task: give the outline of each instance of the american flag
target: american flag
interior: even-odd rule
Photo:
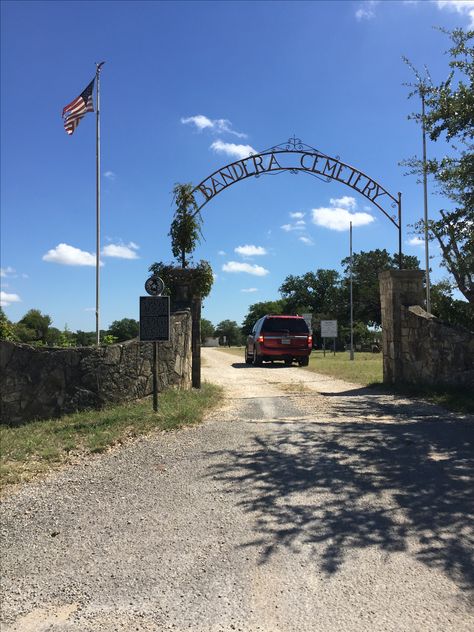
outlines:
[[[92,95],[95,77],[81,94],[63,109],[62,117],[64,118],[64,126],[68,135],[72,135],[81,120],[87,112],[93,112],[94,110]]]

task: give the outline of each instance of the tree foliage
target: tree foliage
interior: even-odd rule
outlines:
[[[158,276],[165,282],[165,293],[174,298],[176,295],[177,287],[184,283],[190,286],[192,294],[201,296],[203,299],[209,295],[214,281],[214,276],[209,261],[201,260],[197,265],[187,269],[178,268],[174,265],[161,262],[156,262],[150,265],[149,271]]]
[[[451,48],[447,51],[450,57],[449,66],[450,70],[447,79],[436,85],[427,71],[423,78],[410,63],[417,79],[409,96],[418,95],[424,97],[426,106],[424,122],[420,113],[414,113],[409,117],[421,124],[425,122],[425,129],[433,142],[443,139],[450,143],[451,154],[439,159],[430,159],[425,166],[416,156],[402,163],[408,165],[412,174],[423,174],[425,168],[434,178],[440,193],[446,200],[447,205],[440,209],[441,219],[428,221],[429,238],[437,240],[443,255],[443,264],[451,274],[458,288],[470,304],[474,303],[474,108],[474,32],[457,29],[447,33],[451,40]],[[416,229],[421,233],[424,229],[424,221],[416,223]]]
[[[204,318],[201,318],[201,343],[205,342],[206,338],[210,338],[214,337],[215,328],[211,321],[208,320]]]
[[[340,275],[337,271],[329,269],[319,269],[314,272],[309,272],[299,276],[289,275],[278,289],[285,302],[285,306],[288,313],[292,314],[312,312],[316,319],[334,318],[339,315],[341,305],[344,301]]]
[[[138,337],[139,333],[139,324],[136,320],[128,318],[113,321],[108,330],[107,334],[113,336],[116,340],[118,342],[126,341]]]
[[[265,314],[300,314],[311,311],[314,331],[318,333],[321,320],[337,319],[342,338],[349,336],[350,310],[350,294],[349,290],[350,258],[341,261],[345,273],[341,275],[337,270],[321,269],[301,275],[290,275],[286,277],[279,289],[282,299],[275,301],[256,303],[250,306],[242,325],[242,331],[244,335],[248,334],[257,320]],[[377,250],[353,254],[353,295],[355,328],[354,333],[356,342],[363,344],[373,341],[374,333],[373,328],[378,328],[381,324],[381,312],[378,273],[384,270],[399,268],[399,254],[390,255],[386,250]],[[419,261],[416,257],[403,255],[402,267],[406,269],[419,269]]]
[[[215,334],[219,339],[221,344],[228,344],[228,345],[237,346],[241,345],[241,331],[236,321],[228,320],[224,320],[217,325],[215,329]],[[225,338],[225,343],[224,342],[224,336]]]
[[[244,337],[251,333],[254,323],[266,314],[274,314],[276,315],[285,313],[286,309],[286,302],[280,299],[280,300],[260,302],[250,305],[248,312],[242,324],[241,330]]]
[[[453,289],[448,280],[444,280],[431,286],[431,294],[432,312],[441,320],[450,325],[459,325],[467,329],[474,333],[474,312],[470,304],[463,300],[453,298]]]
[[[20,321],[17,326],[17,332],[19,337],[22,342],[26,342],[46,344],[47,341],[48,331],[52,323],[52,318],[48,315],[43,314],[37,309],[30,309]]]
[[[18,341],[18,338],[15,331],[15,327],[13,323],[8,319],[3,309],[0,306],[0,340]]]
[[[202,236],[201,227],[202,221],[195,198],[193,194],[193,185],[189,183],[182,184],[178,183],[174,186],[173,192],[173,196],[176,206],[174,217],[172,221],[169,234],[171,241],[173,256],[177,258],[181,264],[182,268],[186,268],[191,260],[186,257],[194,251]]]
[[[398,262],[399,258],[398,254],[390,255],[386,249],[378,249],[353,254],[353,293],[354,319],[376,327],[381,326],[381,310],[378,274],[384,270],[395,269],[399,268]],[[420,263],[417,257],[413,256],[402,255],[402,269],[419,269]],[[345,273],[345,285],[348,286],[350,273],[350,257],[341,260]],[[349,302],[349,295],[346,291],[345,298],[345,312],[347,316],[347,306]]]

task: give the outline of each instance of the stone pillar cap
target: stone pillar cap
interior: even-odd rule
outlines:
[[[387,270],[383,271],[378,274],[379,279],[386,279],[391,277],[399,279],[410,278],[422,278],[425,274],[425,270],[397,270],[393,269],[391,270]]]

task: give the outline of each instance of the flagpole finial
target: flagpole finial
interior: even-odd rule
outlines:
[[[105,63],[105,61],[101,61],[103,62],[96,62],[96,72],[99,73],[102,67]]]

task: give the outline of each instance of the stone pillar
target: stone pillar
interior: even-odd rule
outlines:
[[[192,290],[192,286],[190,274],[192,271],[188,269],[180,270],[182,278],[176,281],[174,287],[174,297],[171,302],[171,312],[184,309],[190,309],[192,317],[192,388],[201,388],[201,346],[200,331],[201,309],[201,297],[193,295]]]
[[[402,317],[401,308],[417,305],[424,307],[424,293],[423,286],[424,272],[420,270],[388,270],[380,273],[379,278],[381,302],[383,351],[383,382],[391,384],[404,381],[402,350]]]
[[[191,306],[192,322],[192,387],[199,389],[201,388],[201,329],[200,325],[201,317],[201,297],[193,297]]]

